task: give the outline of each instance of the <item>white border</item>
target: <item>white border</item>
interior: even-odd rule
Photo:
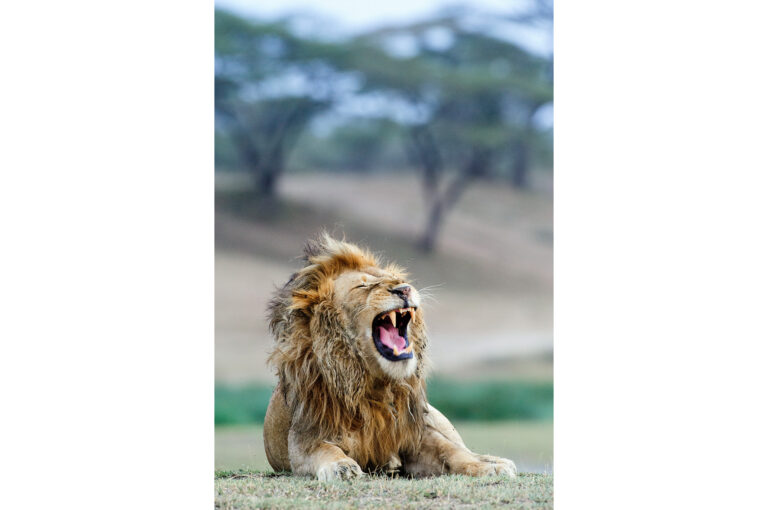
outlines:
[[[766,506],[766,325],[766,139],[765,9],[755,2],[558,2],[556,9],[555,393],[556,501],[559,508],[760,508]],[[0,265],[3,415],[2,470],[7,506],[59,507],[68,502],[92,508],[210,508],[213,492],[213,409],[212,4],[144,2],[127,4],[39,2],[16,4],[0,18],[0,42],[4,64],[0,201],[3,247]]]
[[[768,278],[768,173],[765,124],[768,112],[766,8],[757,2],[634,2],[557,2],[555,34],[555,495],[558,508],[766,508],[765,463],[768,452],[766,408],[768,344],[766,317]]]
[[[0,46],[3,56],[0,216],[3,245],[0,267],[1,308],[2,470],[5,508],[212,508],[213,500],[213,4],[206,2],[140,2],[18,2],[4,8],[0,23]]]

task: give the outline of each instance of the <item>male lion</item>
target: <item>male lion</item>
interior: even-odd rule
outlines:
[[[279,382],[271,398],[264,425],[265,450],[270,464],[276,470],[314,476],[321,480],[348,479],[362,476],[363,471],[425,476],[447,473],[477,476],[499,474],[514,477],[517,469],[511,460],[472,453],[448,420],[426,401],[425,382],[427,338],[418,291],[407,282],[405,272],[395,265],[381,266],[371,252],[323,234],[317,241],[310,241],[305,248],[305,267],[293,275],[269,304],[270,328],[277,342],[269,360],[277,369]]]

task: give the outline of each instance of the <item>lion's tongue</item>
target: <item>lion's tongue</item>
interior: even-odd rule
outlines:
[[[393,325],[388,323],[379,327],[379,339],[383,345],[385,345],[394,351],[395,346],[398,351],[402,351],[406,346],[406,339],[399,335],[398,330]]]

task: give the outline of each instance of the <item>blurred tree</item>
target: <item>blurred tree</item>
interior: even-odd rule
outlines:
[[[360,69],[366,78],[366,90],[386,90],[408,105],[412,116],[404,122],[409,125],[408,151],[421,169],[424,196],[428,207],[427,220],[418,244],[426,251],[433,251],[446,214],[455,205],[469,185],[477,178],[489,178],[511,152],[511,181],[518,187],[526,186],[530,160],[530,148],[536,129],[534,118],[539,109],[552,101],[551,60],[533,55],[512,42],[463,28],[462,15],[450,15],[428,22],[377,30],[358,39],[358,49],[370,44],[384,49],[393,41],[410,41],[412,55],[400,58],[380,58],[362,61]]]
[[[348,115],[323,142],[333,143],[333,149],[302,153],[340,168],[368,169],[394,134],[405,134],[407,152],[420,170],[427,217],[418,244],[426,251],[434,250],[446,216],[474,180],[505,176],[517,188],[526,188],[532,159],[551,150],[550,132],[543,132],[535,120],[540,110],[552,102],[552,55],[537,56],[506,38],[495,36],[499,23],[551,23],[551,0],[535,0],[531,10],[506,18],[477,16],[476,12],[457,8],[438,18],[419,23],[380,29],[346,41],[330,42],[298,37],[288,29],[290,19],[266,24],[248,21],[224,11],[216,10],[216,106],[217,130],[225,132],[242,165],[253,175],[257,192],[271,198],[290,151],[312,119],[330,109],[360,112],[358,118]],[[303,139],[318,140],[316,135]]]
[[[215,15],[215,53],[216,57],[215,100],[217,124],[228,133],[243,165],[253,176],[257,193],[268,198],[274,197],[276,181],[284,168],[285,159],[301,133],[314,115],[331,105],[337,90],[333,80],[338,80],[337,71],[329,64],[344,55],[337,45],[306,40],[295,36],[289,31],[284,22],[264,23],[252,22],[217,8]]]
[[[257,192],[265,197],[274,197],[277,179],[283,170],[286,156],[309,121],[316,112],[326,107],[329,103],[302,97],[288,97],[261,101],[252,104],[236,101],[219,103],[219,114],[228,118],[223,123],[228,127],[232,141],[237,149],[243,165],[253,175]]]
[[[377,118],[349,118],[337,119],[338,124],[329,130],[318,133],[313,130],[307,130],[297,145],[291,162],[294,167],[311,170],[320,169],[333,172],[343,171],[371,173],[377,171],[388,171],[409,168],[409,162],[403,153],[401,139],[401,127],[389,119]],[[318,119],[321,123],[327,119]]]
[[[543,107],[551,103],[552,96],[543,101],[530,100],[524,108],[524,115],[523,128],[519,136],[512,141],[512,162],[510,175],[512,184],[515,188],[524,189],[529,188],[529,173],[531,165],[532,154],[539,143],[535,122],[536,116]],[[546,79],[551,89],[553,80],[552,52],[553,18],[553,0],[532,0],[527,9],[512,15],[506,16],[506,20],[517,25],[535,29],[546,36],[549,46],[546,57],[548,61],[544,71]]]

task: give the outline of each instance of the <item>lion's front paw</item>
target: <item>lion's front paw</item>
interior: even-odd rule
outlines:
[[[360,467],[355,461],[350,458],[346,458],[338,461],[326,463],[319,468],[316,473],[318,480],[322,481],[339,480],[349,480],[361,477],[363,473]]]
[[[517,473],[517,469],[513,461],[504,458],[489,456],[479,456],[479,461],[466,466],[467,474],[474,476],[488,476],[499,475],[506,476],[510,478],[515,478]]]

